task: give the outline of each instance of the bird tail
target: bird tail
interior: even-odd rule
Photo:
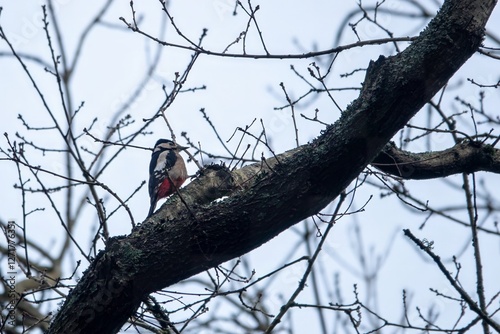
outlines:
[[[157,201],[156,200],[152,198],[150,206],[150,209],[147,217],[145,218],[148,218],[152,216],[155,210]]]
[[[146,218],[147,218],[151,217],[154,212],[155,207],[152,205],[150,208],[149,212]]]

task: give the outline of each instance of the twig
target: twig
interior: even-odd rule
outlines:
[[[278,315],[274,319],[271,324],[267,327],[265,332],[266,334],[271,333],[287,312],[294,304],[295,300],[305,287],[308,276],[310,275],[313,268],[313,265],[315,262],[329,233],[334,225],[333,223],[335,219],[336,215],[334,214],[323,235],[312,257],[308,258],[308,265],[299,283],[299,285],[295,291],[289,299],[286,304],[282,306]],[[345,193],[342,193],[339,198],[339,201],[335,210],[335,213],[338,213],[345,199]]]
[[[478,217],[477,210],[476,185],[475,180],[475,173],[472,174],[473,188],[471,192],[468,176],[465,172],[463,175],[463,188],[466,196],[467,210],[471,228],[472,240],[472,244],[474,251],[474,257],[476,268],[476,290],[478,294],[480,310],[486,314],[487,314],[486,305],[486,300],[484,292],[484,288],[483,269],[477,230],[477,221]],[[483,329],[485,334],[489,333],[487,322],[483,320]]]
[[[291,108],[291,114],[293,122],[295,133],[296,148],[300,146],[298,138],[298,129],[295,117],[295,110],[294,105],[291,100],[286,90],[283,82],[281,82],[280,85],[285,95],[285,96],[290,108]]]
[[[467,304],[471,310],[475,312],[483,321],[492,327],[498,332],[500,332],[500,325],[495,322],[490,318],[488,314],[484,312],[459,284],[455,281],[442,262],[439,256],[433,253],[430,247],[421,241],[413,235],[409,229],[404,229],[404,234],[411,240],[421,249],[432,258],[437,265],[440,270],[448,280],[455,290],[459,293],[462,298]]]
[[[310,52],[299,54],[251,54],[227,53],[207,50],[199,47],[195,47],[172,43],[163,41],[139,29],[134,29],[132,25],[126,21],[123,17],[118,18],[130,29],[156,42],[161,45],[171,47],[192,51],[194,52],[211,56],[237,58],[260,59],[274,59],[278,60],[289,59],[305,59],[334,54],[340,52],[354,48],[370,45],[376,45],[399,42],[413,42],[418,37],[400,37],[377,39],[355,42],[357,43],[348,44],[320,51]]]

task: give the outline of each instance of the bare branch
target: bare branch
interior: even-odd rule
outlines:
[[[419,153],[414,153],[398,149],[394,143],[387,144],[380,154],[375,158],[371,164],[378,169],[384,172],[406,179],[425,179],[440,178],[461,173],[470,173],[480,171],[485,171],[500,174],[500,150],[481,142],[476,142],[464,141],[449,149],[442,151]]]

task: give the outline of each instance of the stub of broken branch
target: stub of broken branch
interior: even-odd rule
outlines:
[[[187,208],[193,210],[203,205],[207,205],[216,200],[232,193],[237,187],[230,170],[224,165],[213,164],[205,167],[197,173],[194,179],[185,187],[178,190],[176,195],[172,196],[151,219],[169,220],[173,220],[177,217],[177,213]]]
[[[213,202],[226,196],[229,196],[235,192],[248,189],[261,177],[271,173],[275,173],[277,168],[281,162],[289,158],[303,148],[296,148],[280,154],[280,155],[266,159],[263,158],[261,162],[251,164],[236,170],[231,171],[223,164],[214,164],[206,166],[196,174],[195,178],[186,186],[178,191],[176,195],[172,196],[158,211],[159,215],[153,215],[151,219],[172,220],[179,216],[177,214],[187,208],[189,210],[208,205]]]

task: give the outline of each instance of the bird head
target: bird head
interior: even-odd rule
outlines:
[[[155,144],[153,152],[169,150],[175,150],[180,151],[184,150],[188,148],[177,144],[171,140],[165,139],[159,139]]]

